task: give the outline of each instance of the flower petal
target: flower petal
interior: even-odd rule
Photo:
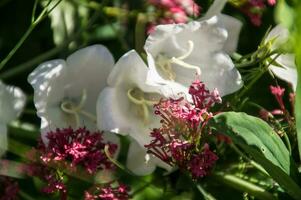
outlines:
[[[138,116],[135,109],[132,104],[127,97],[127,91],[120,88],[116,88],[106,87],[101,93],[98,99],[97,104],[97,124],[99,129],[102,130],[109,131],[125,135],[129,134],[134,138],[142,145],[146,144],[151,140],[149,135],[151,128],[158,127],[159,123],[158,119],[154,117],[151,109],[150,113],[151,112],[148,125],[144,124],[142,118]]]
[[[0,80],[0,123],[8,123],[13,120],[17,118],[20,114],[24,107],[26,102],[26,98],[24,94],[20,88],[12,86],[10,86],[3,84]]]
[[[156,28],[154,34],[150,35],[146,42],[145,47],[148,54],[148,62],[150,70],[148,79],[153,79],[156,83],[168,84],[164,79],[164,74],[161,73],[156,63],[154,62],[159,54],[172,58],[182,55],[188,51],[188,42],[191,41],[194,45],[193,49],[190,55],[182,61],[186,63],[200,68],[201,74],[201,79],[210,90],[217,88],[221,95],[226,95],[236,91],[243,85],[241,77],[239,73],[234,66],[230,57],[223,50],[227,37],[227,33],[225,29],[218,26],[218,18],[216,16],[201,22],[192,22],[186,25],[182,24],[178,25],[161,25]],[[191,83],[195,78],[196,70],[186,68],[176,63],[172,63],[172,69],[176,75],[174,81],[188,88]]]
[[[131,85],[134,83],[140,87],[141,89],[145,89],[148,90],[148,86],[145,83],[146,78],[148,69],[145,63],[144,62],[135,50],[131,50],[125,54],[118,60],[108,78],[108,85],[114,87],[112,86],[117,86],[122,84],[126,84]]]
[[[243,24],[242,23],[242,22],[235,18],[234,17],[223,14],[219,14],[218,16],[217,14],[218,20],[218,25],[225,28],[226,29],[228,33],[228,37],[225,44],[223,49],[224,49],[226,53],[232,53],[236,51],[239,39],[240,32]]]
[[[84,107],[85,111],[95,114],[96,104],[97,99],[99,94],[103,88],[107,87],[107,78],[113,68],[114,64],[114,59],[112,55],[106,47],[102,45],[94,45],[81,49],[77,51],[68,57],[66,61],[67,63],[67,69],[69,74],[70,80],[67,81],[68,87],[68,93],[70,97],[78,97],[82,95],[84,88],[87,93],[87,100]]]
[[[66,84],[65,84],[67,73],[66,68],[66,64],[64,60],[53,60],[40,64],[28,77],[28,81],[32,86],[34,90],[34,101],[38,116],[42,117],[47,111],[47,106],[54,104],[58,104],[64,99],[65,93],[64,88],[65,90]]]
[[[150,174],[154,171],[156,167],[155,163],[150,160],[147,163],[146,160],[146,149],[140,146],[136,141],[132,140],[129,147],[127,159],[127,168],[133,172],[134,174],[142,176],[142,175],[146,175]]]
[[[291,54],[287,54],[289,55],[280,55],[276,60],[277,62],[283,66],[284,67],[274,66],[276,65],[272,65],[268,68],[273,72],[274,75],[283,80],[291,84],[294,91],[296,91],[297,83],[297,70],[294,64],[294,60],[293,57],[295,57]]]

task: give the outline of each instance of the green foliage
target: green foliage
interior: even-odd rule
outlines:
[[[295,15],[296,13],[295,21],[295,25],[294,29],[295,31],[293,35],[294,47],[296,58],[296,63],[298,75],[298,81],[296,95],[295,103],[295,107],[296,113],[295,111],[296,122],[297,136],[299,152],[299,156],[301,159],[301,111],[300,113],[301,107],[301,18],[300,20],[301,15],[300,11],[301,7],[300,1],[299,3],[295,8]]]
[[[243,113],[231,112],[225,112],[214,117],[211,122],[211,126],[217,131],[230,137],[233,141],[236,144],[246,152],[267,171],[271,177],[279,183],[293,198],[298,199],[301,195],[301,190],[297,184],[293,179],[296,175],[296,167],[290,156],[288,151],[281,139],[267,123],[258,118]]]

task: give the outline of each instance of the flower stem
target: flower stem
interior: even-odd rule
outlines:
[[[276,199],[272,194],[268,192],[264,189],[256,185],[231,174],[227,174],[222,172],[216,172],[212,174],[212,177],[216,179],[218,181],[235,189],[239,190],[243,192],[246,192],[255,197],[262,200],[274,200]]]
[[[34,29],[36,26],[35,24],[31,24],[30,26],[18,42],[15,46],[3,60],[1,61],[0,66],[0,71],[3,68],[16,52],[21,46],[30,34]]]
[[[23,191],[21,189],[18,193],[21,198],[27,200],[35,200],[35,199]]]
[[[145,31],[147,20],[147,18],[145,14],[141,13],[139,13],[137,17],[137,19],[135,27],[135,49],[139,54],[143,52],[144,52],[143,47],[145,40]]]
[[[23,35],[16,45],[15,46],[3,60],[1,61],[0,66],[0,70],[3,68],[12,57],[25,41],[38,24],[56,7],[61,1],[62,0],[59,0],[48,12],[48,6],[47,6],[43,9],[41,13],[37,18],[38,19],[33,20],[34,18],[34,16],[32,16],[32,22],[27,30]],[[33,13],[35,13],[36,5],[36,3],[35,2],[34,8]]]
[[[53,56],[60,52],[67,47],[68,47],[69,44],[76,39],[85,31],[93,25],[93,24],[99,16],[99,13],[95,13],[91,18],[88,24],[73,35],[66,41],[60,45],[26,62],[22,64],[15,67],[13,67],[10,69],[1,74],[0,75],[0,79],[8,79],[18,74],[20,74],[24,72],[25,71],[29,70],[36,65]],[[70,49],[71,51],[75,49]]]
[[[207,193],[207,190],[206,192],[200,184],[197,184],[196,187],[200,192],[203,196],[205,200],[216,200],[211,194]]]

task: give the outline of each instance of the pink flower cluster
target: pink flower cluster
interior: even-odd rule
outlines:
[[[50,194],[58,192],[60,193],[60,199],[62,200],[66,200],[67,198],[67,188],[64,182],[64,178],[61,174],[60,175],[56,169],[39,163],[36,162],[38,161],[30,160],[33,162],[27,166],[26,165],[25,171],[28,176],[33,177],[37,177],[43,181],[47,183],[47,185],[42,188],[42,192],[48,194]],[[32,154],[35,150],[31,152]]]
[[[13,179],[4,176],[0,176],[0,186],[1,184],[0,191],[0,200],[14,200],[18,199],[17,196],[17,195],[19,191],[19,187],[17,182],[12,180]]]
[[[211,151],[207,143],[202,142],[202,138],[205,137],[206,131],[205,132],[207,121],[214,115],[208,110],[216,103],[221,103],[221,99],[217,91],[209,92],[205,87],[204,83],[197,80],[192,83],[189,89],[189,93],[192,99],[193,104],[183,98],[162,100],[154,106],[155,110],[155,114],[161,117],[161,127],[154,129],[151,133],[152,140],[149,144],[145,145],[149,153],[154,155],[171,166],[176,165],[182,170],[187,171],[191,174],[194,179],[202,177],[208,174],[218,158],[216,154]]]
[[[252,23],[253,24],[256,26],[260,26],[262,22],[261,20],[264,9],[265,11],[266,5],[268,5],[272,6],[276,4],[276,0],[248,0],[240,6],[240,10],[245,14],[248,16]]]
[[[62,129],[56,129],[56,131],[47,133],[48,144],[46,145],[40,141],[38,147],[29,152],[28,155],[30,162],[24,169],[28,175],[37,177],[46,182],[48,184],[41,191],[48,194],[59,192],[61,196],[61,200],[67,200],[67,188],[65,184],[67,180],[65,176],[76,173],[84,172],[80,169],[85,169],[84,173],[87,175],[92,175],[98,170],[107,169],[111,170],[114,169],[114,165],[108,158],[105,152],[105,148],[107,145],[109,154],[113,155],[117,149],[117,145],[103,141],[102,133],[98,132],[91,132],[84,128],[80,128],[76,130],[69,128]]]
[[[195,0],[148,0],[149,4],[154,6],[158,15],[154,21],[152,21],[148,28],[148,33],[152,32],[155,25],[160,24],[185,23],[186,23],[191,15],[195,17],[199,16],[200,12],[200,7],[193,1]]]
[[[76,168],[76,166],[80,166],[84,168],[88,173],[93,174],[98,170],[107,169],[111,169],[115,167],[110,161],[106,155],[104,151],[105,146],[108,145],[110,154],[113,155],[117,149],[117,144],[108,143],[104,142],[101,132],[91,132],[84,128],[80,128],[74,131],[72,128],[66,128],[64,129],[58,129],[54,132],[47,133],[48,143],[47,147],[43,142],[39,147],[39,151],[41,152],[41,158],[44,163],[53,162],[66,162],[70,163],[70,168]]]
[[[129,189],[126,185],[122,184],[118,184],[117,186],[113,186],[113,184],[109,184],[106,186],[99,186],[101,187],[96,186],[92,191],[86,191],[85,194],[85,200],[128,200],[129,198],[129,193],[128,195]]]

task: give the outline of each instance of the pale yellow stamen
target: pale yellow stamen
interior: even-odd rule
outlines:
[[[74,102],[73,102],[69,100],[66,100],[61,103],[61,109],[66,113],[74,116],[75,120],[76,126],[79,126],[80,124],[80,115],[84,116],[89,119],[94,123],[96,123],[96,116],[91,113],[88,112],[83,109],[85,104],[87,100],[87,93],[86,89],[83,89],[80,101],[77,106]]]
[[[156,59],[156,63],[157,65],[167,77],[167,78],[171,80],[175,80],[176,76],[176,74],[173,70],[172,68],[172,64],[176,64],[184,68],[191,69],[195,70],[197,75],[201,75],[201,71],[199,67],[195,65],[190,64],[184,61],[183,60],[187,58],[192,54],[194,47],[194,43],[190,40],[186,43],[188,43],[188,48],[187,52],[182,55],[178,57],[174,57],[170,58],[170,59],[163,55],[159,54],[157,58]]]
[[[148,107],[151,106],[152,106],[158,102],[150,100],[145,99],[144,94],[140,89],[136,88],[132,88],[127,91],[127,95],[130,101],[135,104],[139,106],[139,109],[138,114],[142,116],[145,125],[149,123],[149,112],[150,112]]]

